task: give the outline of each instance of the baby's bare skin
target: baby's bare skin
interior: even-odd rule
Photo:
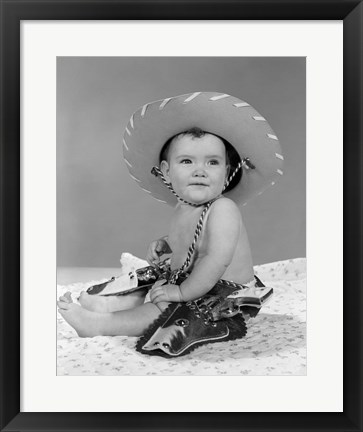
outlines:
[[[145,300],[146,294],[146,289],[140,289],[142,290],[135,291],[129,294],[120,296],[113,296],[91,295],[84,291],[82,291],[78,300],[78,301],[82,307],[90,311],[101,312],[112,312],[130,309],[143,304]]]
[[[143,297],[105,298],[96,295],[94,300],[88,295],[81,293],[80,301],[83,307],[75,304],[69,299],[69,295],[59,298],[58,306],[61,314],[80,336],[111,335],[125,335],[134,336],[141,335],[160,313],[168,302],[174,302],[194,300],[204,295],[222,278],[242,284],[250,282],[253,278],[253,271],[251,254],[247,236],[238,207],[233,201],[221,195],[228,173],[225,146],[219,138],[207,134],[196,141],[189,136],[184,136],[173,143],[170,148],[168,161],[163,160],[160,165],[166,180],[172,184],[175,191],[182,199],[202,206],[194,207],[180,202],[175,210],[167,240],[168,245],[172,252],[171,263],[172,269],[180,268],[186,259],[189,246],[193,240],[194,232],[203,208],[202,204],[215,199],[209,210],[203,226],[203,231],[198,241],[189,270],[191,275],[178,287],[171,284],[156,286],[150,292],[151,302],[139,305]]]
[[[203,229],[199,238],[193,261],[189,271],[192,271],[210,252],[212,238],[218,234],[220,224],[217,219],[212,227],[210,223],[211,219],[209,215],[215,213],[216,206],[220,206],[220,213],[224,214],[224,222],[226,225],[233,223],[237,226],[236,230],[237,236],[232,239],[224,239],[215,246],[216,250],[221,250],[220,254],[224,253],[223,248],[227,249],[228,245],[224,247],[224,242],[230,242],[234,241],[235,245],[233,253],[230,262],[226,267],[220,278],[242,284],[250,282],[254,278],[252,259],[248,238],[238,208],[231,200],[222,197],[212,205],[206,216]],[[173,251],[171,263],[172,269],[177,269],[184,263],[186,256],[186,252],[192,242],[196,226],[200,215],[203,209],[196,208],[184,204],[177,206],[168,238],[168,243]],[[230,212],[235,209],[235,220],[231,220],[232,218]],[[225,237],[222,231],[220,236]]]
[[[80,337],[92,337],[101,335],[114,336],[120,335],[129,336],[142,336],[146,330],[161,313],[158,307],[151,303],[146,303],[128,310],[109,313],[101,313],[87,310],[81,306],[76,304],[72,300],[71,295],[68,291],[63,297],[62,295],[57,303],[59,312],[64,319],[74,328]]]

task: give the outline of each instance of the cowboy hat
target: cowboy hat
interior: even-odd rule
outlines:
[[[197,127],[208,133],[214,134],[227,140],[237,151],[242,161],[247,160],[252,164],[253,169],[248,169],[248,165],[243,166],[243,179],[232,189],[224,194],[238,204],[242,204],[252,197],[263,192],[268,187],[275,184],[276,179],[283,174],[282,168],[283,158],[278,138],[265,119],[251,106],[246,102],[227,94],[212,92],[196,92],[189,94],[181,95],[145,104],[132,115],[125,130],[123,138],[123,149],[124,159],[131,176],[143,190],[158,200],[173,206],[177,203],[177,199],[158,177],[151,173],[154,166],[159,166],[160,152],[167,140],[178,134]]]

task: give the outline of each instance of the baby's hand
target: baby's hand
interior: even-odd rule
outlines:
[[[178,285],[169,284],[165,284],[165,285],[153,287],[150,291],[150,297],[151,301],[155,304],[161,302],[182,302],[182,298],[180,289]]]
[[[170,249],[168,244],[165,239],[161,238],[152,242],[149,246],[147,253],[146,259],[149,264],[153,265],[158,262],[160,258],[164,253],[168,253],[169,249]]]

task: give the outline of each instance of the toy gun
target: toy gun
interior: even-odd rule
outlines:
[[[91,295],[112,296],[116,296],[125,295],[140,289],[150,289],[157,280],[161,278],[169,279],[170,271],[170,257],[160,263],[156,266],[147,266],[128,273],[128,274],[110,278],[108,281],[92,286],[87,289],[87,293]]]

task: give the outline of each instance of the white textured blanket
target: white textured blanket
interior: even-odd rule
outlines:
[[[254,267],[255,273],[265,284],[274,288],[274,295],[269,304],[264,307],[256,318],[248,323],[248,332],[246,337],[239,340],[205,345],[183,357],[171,359],[140,354],[133,348],[138,338],[130,337],[107,337],[79,338],[73,330],[58,313],[57,375],[306,375],[306,259],[298,258]],[[123,254],[121,260],[122,268],[121,272],[130,271],[147,265],[146,261],[136,258],[129,254]],[[65,286],[58,286],[58,296],[69,290],[75,294],[100,281],[90,281],[86,283],[81,283]]]

